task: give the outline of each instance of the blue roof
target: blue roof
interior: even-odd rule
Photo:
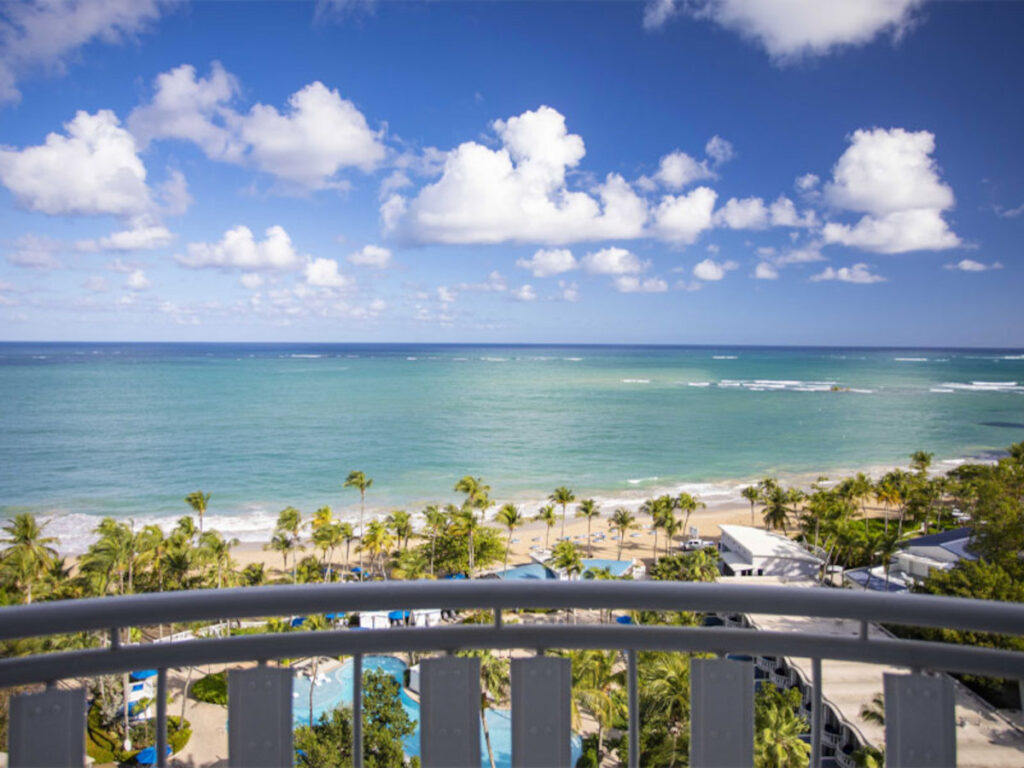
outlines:
[[[904,541],[901,546],[903,547],[920,546],[938,546],[949,542],[971,537],[972,530],[969,526],[959,528],[928,535],[922,536]]]

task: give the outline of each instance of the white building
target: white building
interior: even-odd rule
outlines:
[[[825,561],[809,552],[797,543],[779,534],[765,530],[746,526],[721,525],[720,554],[726,570],[726,575],[747,576],[776,576],[815,579]]]

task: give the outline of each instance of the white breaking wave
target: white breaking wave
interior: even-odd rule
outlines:
[[[773,380],[769,379],[739,380],[723,379],[716,384],[721,388],[740,388],[755,392],[776,391],[807,392],[831,392],[837,385],[837,381]],[[851,389],[847,391],[855,391],[863,393],[870,393],[874,390],[855,390]]]
[[[929,391],[933,393],[954,393],[955,389],[940,387],[932,387]]]
[[[1017,381],[997,382],[973,381],[969,383],[953,382],[946,382],[931,390],[940,389],[945,390],[987,392],[1024,392],[1024,387],[1020,386]]]
[[[928,361],[928,358],[916,357],[895,357],[893,361],[904,362],[924,362]]]
[[[649,482],[653,482],[658,480],[660,478],[657,476],[653,476],[651,477],[631,479],[627,479],[627,483],[631,485],[638,485],[642,483]]]
[[[651,383],[651,379],[639,379],[632,378],[628,379],[621,379],[622,383],[631,384],[647,384]]]
[[[566,360],[564,361],[578,362],[583,360],[583,358],[579,357],[567,357],[562,359]]]
[[[481,357],[480,360],[490,362],[507,362],[509,358],[501,357]]]
[[[291,354],[290,357],[292,358],[307,359],[316,359],[324,357],[320,354]]]
[[[731,360],[738,359],[738,356],[732,355],[714,355],[711,359],[720,360]]]
[[[688,382],[688,386],[695,387],[705,388],[710,386],[710,382],[701,381],[699,382]]]

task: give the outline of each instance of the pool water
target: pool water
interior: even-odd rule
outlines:
[[[350,659],[326,674],[327,681],[313,688],[313,722],[319,720],[321,714],[327,713],[342,705],[352,705],[352,663]],[[497,709],[488,709],[486,716],[496,768],[511,768],[511,710]],[[296,675],[293,682],[293,720],[295,727],[309,723],[309,704],[310,682],[306,676]],[[415,725],[415,731],[404,740],[404,749],[407,756],[419,756],[420,751],[419,714],[419,703],[410,698],[403,687],[400,696],[402,706]],[[401,685],[407,665],[396,657],[382,656],[363,656],[363,671],[382,670],[392,675]],[[573,734],[572,741],[572,765],[581,755],[581,739]],[[481,765],[489,766],[483,729],[481,724]]]
[[[558,578],[554,572],[540,563],[531,563],[499,572],[501,579],[528,579],[541,580]],[[628,561],[604,559],[591,559],[583,558],[582,562],[584,567],[584,572],[591,570],[599,570],[607,567],[614,577],[620,577],[632,566],[632,561]]]

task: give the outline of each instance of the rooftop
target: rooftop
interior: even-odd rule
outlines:
[[[797,543],[782,535],[762,529],[745,526],[729,525],[719,525],[723,535],[729,537],[749,552],[752,557],[773,558],[779,558],[821,564],[822,560],[805,549]]]

